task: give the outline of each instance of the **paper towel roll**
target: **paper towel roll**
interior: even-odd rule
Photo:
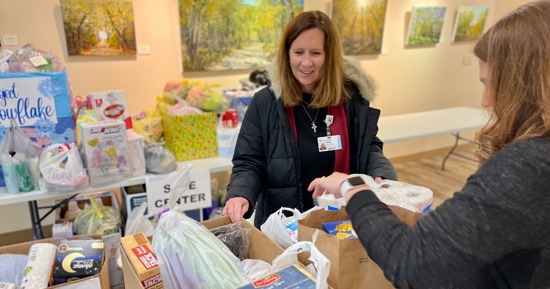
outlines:
[[[57,249],[56,245],[48,243],[37,243],[30,247],[27,265],[25,270],[26,272],[21,283],[21,289],[42,289],[48,287],[48,283]]]

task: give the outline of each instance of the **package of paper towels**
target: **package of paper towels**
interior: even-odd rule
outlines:
[[[25,275],[22,280],[20,289],[42,289],[48,287],[49,278],[51,274],[52,266],[55,258],[57,247],[56,245],[49,243],[39,243],[31,245],[29,252],[27,264],[25,270]]]

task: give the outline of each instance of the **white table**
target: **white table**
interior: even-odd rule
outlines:
[[[46,192],[38,190],[25,193],[21,193],[11,194],[6,192],[5,188],[0,188],[0,205],[8,205],[25,202],[28,202],[33,232],[35,240],[44,238],[44,234],[42,228],[42,221],[56,209],[81,193],[93,192],[106,190],[140,184],[145,184],[146,180],[146,175],[141,177],[131,178],[122,181],[96,186],[88,186],[82,189],[70,192],[61,193],[59,192]],[[194,169],[209,169],[211,173],[226,171],[232,168],[232,164],[231,159],[227,158],[216,157],[189,161]],[[52,206],[39,207],[37,203],[38,200],[52,199],[54,198],[63,200]],[[39,211],[43,209],[49,209],[49,211],[41,217]],[[185,162],[179,163],[180,167]]]
[[[476,143],[474,141],[460,136],[460,132],[480,129],[486,123],[488,118],[487,114],[483,109],[460,106],[405,114],[381,117],[378,124],[379,128],[378,136],[385,144],[449,134],[455,136],[455,144],[443,160],[442,165],[443,171],[447,160],[450,155],[455,155],[469,159],[471,158],[456,153],[455,150],[460,140]]]

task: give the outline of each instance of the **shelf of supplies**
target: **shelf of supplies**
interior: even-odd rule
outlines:
[[[145,184],[146,180],[146,176],[141,176],[139,177],[131,178],[120,181],[94,186],[89,186],[73,191],[61,193],[62,192],[46,192],[38,190],[22,193],[24,192],[12,194],[6,192],[5,188],[0,188],[0,205],[9,205],[19,203],[56,198],[57,199],[65,198],[75,194],[100,191],[140,184]],[[192,166],[193,169],[209,169],[211,173],[221,172],[229,170],[232,168],[232,163],[230,158],[213,157],[215,158],[210,158],[188,161]],[[187,162],[180,162],[179,165],[180,166]]]

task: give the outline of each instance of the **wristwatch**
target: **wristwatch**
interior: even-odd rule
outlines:
[[[340,192],[342,197],[345,197],[346,193],[351,189],[355,187],[366,185],[366,184],[362,177],[358,176],[352,176],[348,178],[340,185]]]

